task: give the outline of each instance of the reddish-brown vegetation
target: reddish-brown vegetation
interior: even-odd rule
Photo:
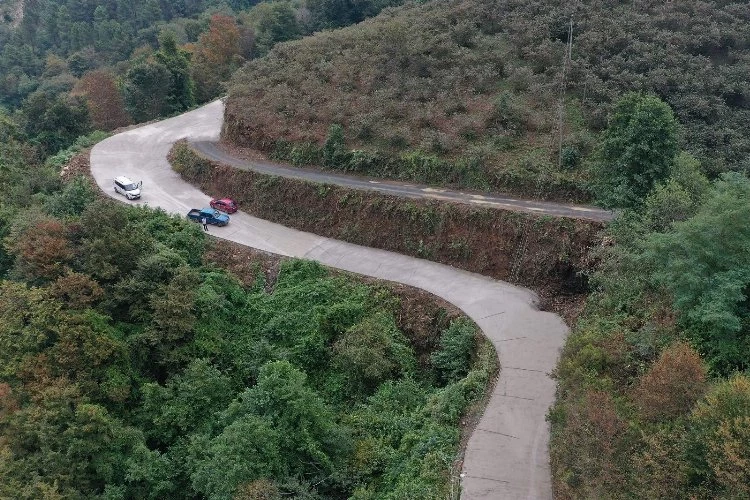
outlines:
[[[19,257],[22,263],[21,270],[26,278],[33,280],[38,278],[53,279],[62,274],[68,262],[73,258],[74,254],[68,239],[68,228],[60,221],[50,219],[37,222],[28,227],[9,244],[10,250]]]
[[[585,478],[585,496],[591,498],[603,498],[607,496],[606,492],[617,489],[616,485],[625,483],[622,471],[618,464],[618,452],[627,429],[627,422],[619,416],[612,396],[606,391],[588,390],[568,409],[566,434],[565,439],[568,456],[564,457],[567,482],[556,482],[556,497],[564,499],[577,497],[577,491],[570,486],[579,486]],[[557,458],[562,458],[560,454],[563,450],[557,450]]]
[[[696,403],[703,395],[707,386],[707,370],[698,353],[689,345],[679,342],[664,350],[658,359],[641,379],[634,395],[641,412],[643,418],[649,421],[656,421],[675,418],[688,414]]]
[[[111,74],[103,70],[97,70],[86,73],[76,85],[73,91],[73,95],[80,95],[85,96],[92,124],[95,129],[109,131],[128,125],[131,121],[125,110],[123,99]]]
[[[229,79],[231,75],[244,60],[242,56],[243,50],[243,45],[247,46],[249,34],[241,32],[235,18],[220,14],[216,14],[211,17],[209,30],[201,35],[197,43],[187,48],[192,52],[191,74],[196,84],[196,97],[199,103],[220,95],[222,89],[222,84]]]
[[[9,384],[2,382],[4,383],[0,383],[0,420],[6,415],[15,411],[18,409],[18,402],[14,397],[12,389]]]
[[[67,303],[71,308],[84,309],[90,306],[101,298],[104,294],[102,287],[95,281],[88,276],[84,274],[68,271],[66,274],[58,278],[50,287],[50,294],[54,297]]]

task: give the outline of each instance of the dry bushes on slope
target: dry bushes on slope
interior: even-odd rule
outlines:
[[[445,179],[453,179],[452,170],[463,164],[480,165],[482,174],[468,181],[472,187],[496,189],[547,198],[584,199],[586,184],[585,162],[594,152],[597,133],[604,128],[611,104],[627,91],[654,93],[671,105],[684,127],[681,146],[699,158],[710,172],[746,169],[750,142],[743,131],[750,125],[750,90],[744,77],[750,65],[750,4],[713,0],[694,2],[579,2],[563,4],[549,0],[441,0],[383,11],[378,17],[345,29],[319,33],[306,39],[277,46],[268,56],[251,62],[231,81],[224,136],[235,143],[270,151],[282,147],[289,161],[301,163],[316,159],[308,150],[322,145],[332,124],[342,125],[347,148],[398,157],[410,152],[441,159]],[[565,108],[562,169],[558,168],[558,105],[563,56],[570,17],[574,20],[572,60],[569,67]],[[579,187],[577,193],[562,185],[560,177]],[[376,154],[374,163],[388,163]],[[369,173],[378,175],[377,164]],[[290,143],[298,148],[290,155]]]

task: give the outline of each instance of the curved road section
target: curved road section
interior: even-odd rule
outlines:
[[[535,306],[536,296],[530,291],[451,267],[390,252],[363,247],[294,230],[238,212],[225,228],[211,228],[212,235],[255,248],[284,255],[316,260],[327,266],[421,288],[454,303],[474,320],[496,347],[501,365],[501,372],[484,414],[468,442],[462,473],[462,495],[464,499],[539,499],[552,498],[548,451],[548,427],[544,416],[554,397],[555,384],[548,374],[554,367],[567,332],[565,323],[554,314],[539,311]],[[206,206],[209,200],[207,196],[181,179],[169,166],[166,157],[173,143],[184,138],[193,141],[218,141],[223,119],[223,103],[218,101],[180,116],[125,132],[107,139],[94,147],[91,154],[91,171],[99,186],[106,192],[123,201],[124,197],[114,194],[112,181],[118,175],[125,175],[136,181],[143,180],[143,197],[137,203],[161,208],[168,212],[184,215],[190,208]]]
[[[453,202],[560,217],[566,217],[602,221],[609,221],[614,217],[612,212],[594,207],[539,201],[518,199],[500,195],[465,192],[414,184],[380,180],[296,167],[291,167],[264,161],[249,161],[236,158],[223,151],[216,142],[206,141],[193,141],[193,147],[205,157],[240,169],[256,171],[260,173],[329,184],[339,185],[355,189],[380,192],[386,194],[410,198],[434,199]]]

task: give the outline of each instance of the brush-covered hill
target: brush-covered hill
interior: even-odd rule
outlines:
[[[369,174],[468,187],[498,189],[540,197],[585,200],[586,160],[590,158],[613,102],[628,90],[655,93],[672,106],[682,125],[682,146],[699,158],[708,173],[748,169],[750,110],[750,3],[729,1],[641,2],[589,1],[571,3],[546,0],[441,0],[386,10],[377,17],[346,29],[318,33],[302,40],[279,45],[268,56],[249,63],[233,77],[227,103],[225,137],[229,142],[273,152],[276,157],[300,164],[315,163]],[[572,55],[566,71],[561,149],[559,144],[561,83],[570,18],[573,22]]]

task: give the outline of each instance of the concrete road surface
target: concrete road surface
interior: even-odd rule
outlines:
[[[467,446],[463,468],[462,497],[466,499],[546,499],[552,497],[548,450],[548,427],[544,416],[553,399],[555,384],[547,375],[554,367],[567,332],[565,323],[554,314],[538,311],[535,306],[536,298],[533,292],[482,276],[435,263],[380,250],[363,247],[294,230],[238,212],[224,228],[210,227],[210,234],[249,246],[283,255],[312,259],[331,267],[418,287],[450,301],[475,320],[496,347],[501,365],[500,376],[484,414]],[[123,202],[145,204],[184,216],[189,209],[208,206],[209,197],[182,180],[169,166],[166,157],[174,141],[184,138],[194,141],[217,141],[223,118],[223,103],[217,101],[186,114],[119,134],[96,145],[91,154],[92,174],[101,188]],[[112,180],[116,175],[125,175],[136,181],[143,180],[143,197],[138,202],[128,202],[113,191]]]
[[[600,221],[609,221],[615,216],[612,212],[595,207],[531,200],[525,200],[497,194],[475,193],[401,182],[381,180],[308,168],[293,167],[265,161],[249,161],[236,158],[222,150],[216,142],[206,141],[193,142],[193,147],[207,158],[244,170],[250,170],[262,173],[323,183],[339,185],[360,190],[374,191],[402,197],[441,200],[494,208],[518,211],[560,217],[566,217]]]

